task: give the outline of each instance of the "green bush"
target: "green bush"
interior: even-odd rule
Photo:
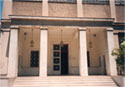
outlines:
[[[123,75],[125,75],[125,38],[123,38],[121,45],[120,43],[120,48],[119,49],[115,49],[112,51],[112,55],[115,56],[116,56],[116,60],[117,66],[118,74]]]

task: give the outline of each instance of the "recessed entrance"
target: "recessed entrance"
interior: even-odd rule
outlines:
[[[68,44],[64,44],[63,46],[60,46],[60,44],[54,44],[53,47],[53,70],[59,74],[60,75],[68,75]]]
[[[68,45],[65,45],[61,47],[61,75],[67,75],[68,73]]]

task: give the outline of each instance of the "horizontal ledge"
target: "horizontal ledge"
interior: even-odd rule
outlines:
[[[97,21],[106,22],[112,22],[115,20],[112,18],[92,18],[78,17],[54,17],[40,16],[28,16],[14,15],[9,15],[10,19],[19,19],[32,20],[47,20],[60,21],[95,21],[99,22]]]

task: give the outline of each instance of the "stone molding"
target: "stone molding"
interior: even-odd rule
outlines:
[[[19,26],[13,25],[12,26],[11,24],[10,29],[19,29]]]
[[[48,28],[46,27],[40,27],[40,30],[48,30]]]
[[[112,28],[108,28],[105,30],[112,32],[113,32],[114,29]]]
[[[79,21],[77,22],[86,21],[92,21],[101,22],[99,21],[104,22],[113,22],[114,20],[114,18],[82,18],[84,17],[77,18],[69,17],[71,18],[67,17],[53,17],[39,16],[25,16],[19,15],[21,16],[13,15],[8,16],[13,20],[13,19],[17,19],[20,20],[18,19],[27,20],[40,20],[47,21],[51,20],[56,21]]]
[[[79,31],[86,31],[86,28],[79,28]]]

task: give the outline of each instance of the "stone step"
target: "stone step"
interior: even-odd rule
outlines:
[[[64,81],[24,81],[26,82],[22,81],[18,81],[14,83],[34,83],[32,82],[37,83],[49,83],[47,82],[52,83],[61,83],[59,82],[64,83],[74,83],[72,82],[79,83],[90,83],[88,82],[94,83],[92,82],[97,83],[115,83],[112,81],[66,81],[68,82]]]
[[[38,86],[34,85],[36,86],[23,85],[24,86],[20,85],[16,85],[11,87],[119,87],[117,86],[99,86],[101,85],[97,86],[91,86],[83,85],[85,86],[81,85],[59,85],[61,86],[57,85],[53,86],[55,85],[36,85]]]
[[[61,76],[49,76],[47,77],[42,78],[40,77],[20,77],[16,78],[12,86],[13,87],[118,87],[111,78],[112,77],[106,76],[88,76],[84,77],[76,76],[63,76],[65,77]]]
[[[75,84],[90,84],[90,82],[74,82],[76,83],[72,82],[22,82],[20,83],[13,83],[16,84],[33,84],[31,83],[38,84],[49,84],[47,83],[52,84],[72,84],[70,83]],[[110,82],[91,82],[91,84],[114,84],[116,83]]]
[[[27,76],[25,77],[18,77],[19,80],[21,78],[22,79],[35,78],[35,79],[38,78],[83,78],[84,77],[77,76],[53,76],[41,77],[32,76],[32,77]],[[84,76],[85,79],[86,78],[111,78],[108,76]]]

